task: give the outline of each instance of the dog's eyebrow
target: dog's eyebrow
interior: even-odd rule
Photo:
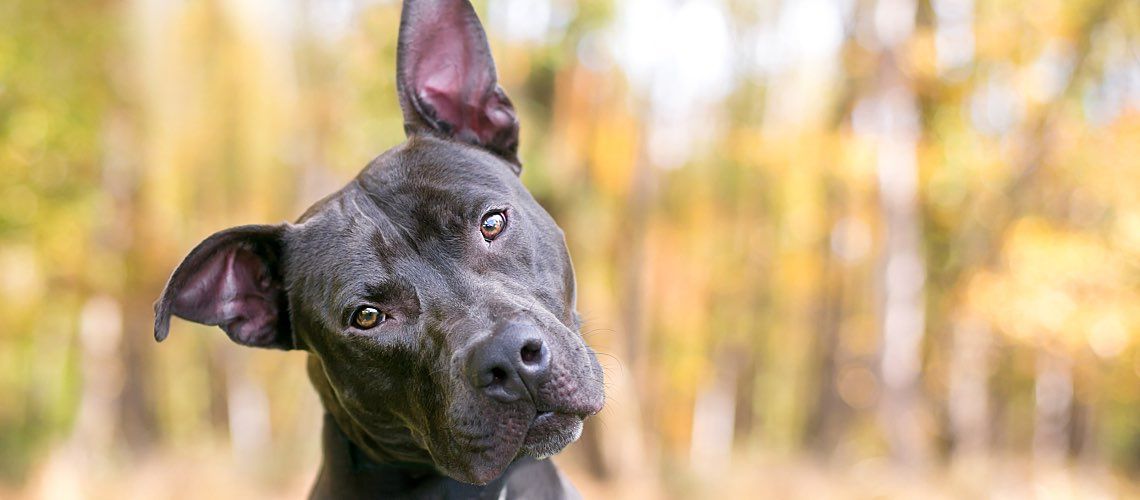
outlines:
[[[367,220],[373,230],[370,239],[377,250],[392,247],[392,242],[387,241],[385,234],[386,230],[402,236],[405,240],[409,239],[409,231],[397,223],[388,213],[386,209],[393,208],[390,204],[385,202],[383,198],[369,191],[357,179],[353,181],[359,189],[359,193],[352,194],[350,202],[356,215],[348,217],[352,221]],[[358,195],[363,195],[377,210],[372,213],[367,212],[360,205],[357,199]],[[346,202],[342,200],[341,205],[346,212],[350,210]]]
[[[356,197],[352,197],[350,200],[356,212],[359,216],[359,219],[367,220],[378,232],[381,229],[375,218],[369,216],[359,205],[356,199]],[[351,220],[358,220],[355,216]]]
[[[410,283],[403,279],[398,277],[391,277],[378,283],[366,283],[363,288],[364,294],[367,298],[382,300],[386,302],[415,302],[415,292]]]
[[[361,193],[367,197],[384,217],[383,218],[392,234],[398,235],[412,252],[416,253],[420,252],[420,243],[414,235],[414,228],[401,224],[399,220],[388,215],[388,211],[398,209],[389,199],[362,188]],[[373,235],[374,244],[379,248],[396,248],[395,242],[387,241],[386,234],[382,228],[375,226],[377,230]]]

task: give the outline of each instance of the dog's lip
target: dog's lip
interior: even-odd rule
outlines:
[[[574,422],[581,422],[585,420],[585,416],[572,413],[553,411],[538,411],[532,420],[528,434],[541,433],[563,427]]]
[[[589,414],[581,414],[573,412],[569,412],[553,410],[540,409],[536,410],[536,414],[532,422],[532,426],[543,424],[555,419],[560,419],[563,417],[572,417],[583,420],[590,416]]]

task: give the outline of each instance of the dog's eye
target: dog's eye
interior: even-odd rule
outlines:
[[[489,242],[493,240],[501,234],[505,227],[507,221],[505,212],[498,211],[487,214],[482,220],[480,226],[480,231],[485,240]]]
[[[384,322],[387,318],[386,314],[371,306],[362,306],[354,310],[351,321],[353,326],[359,329],[370,329]]]

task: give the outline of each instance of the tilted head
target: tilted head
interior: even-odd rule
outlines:
[[[574,275],[560,228],[519,182],[518,123],[512,104],[499,86],[485,36],[471,6],[464,0],[405,1],[400,31],[397,82],[409,140],[376,158],[351,183],[314,205],[294,224],[241,226],[215,233],[197,246],[174,272],[156,305],[155,338],[166,338],[171,315],[222,328],[234,342],[250,346],[309,351],[309,374],[324,404],[346,435],[375,461],[429,463],[456,480],[483,484],[497,477],[517,457],[554,455],[579,436],[585,418],[600,411],[604,399],[600,366],[578,332]]]

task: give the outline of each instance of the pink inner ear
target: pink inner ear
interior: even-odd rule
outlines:
[[[415,101],[416,111],[432,128],[463,141],[485,146],[500,153],[508,153],[513,158],[517,140],[517,120],[512,106],[497,84],[494,66],[485,36],[470,4],[465,0],[405,2],[405,21],[401,31],[401,53],[403,92]]]
[[[420,58],[414,62],[413,77],[417,94],[424,103],[429,105],[435,114],[435,118],[454,128],[453,132],[459,133],[466,129],[485,139],[480,116],[487,103],[487,95],[493,84],[493,73],[485,67],[480,67],[481,62],[490,61],[489,56],[481,51],[480,40],[472,40],[470,33],[443,26],[423,35],[416,48]]]
[[[188,320],[204,324],[221,326],[235,341],[251,345],[268,345],[274,340],[278,315],[277,296],[279,292],[268,273],[268,268],[254,252],[245,248],[238,247],[218,252],[201,265],[186,283],[175,298],[173,305],[173,313]]]
[[[461,123],[462,115],[458,102],[454,97],[458,95],[460,91],[459,85],[460,80],[453,70],[446,70],[436,74],[423,83],[419,95],[420,100],[429,105],[435,114],[434,118],[452,125]]]

